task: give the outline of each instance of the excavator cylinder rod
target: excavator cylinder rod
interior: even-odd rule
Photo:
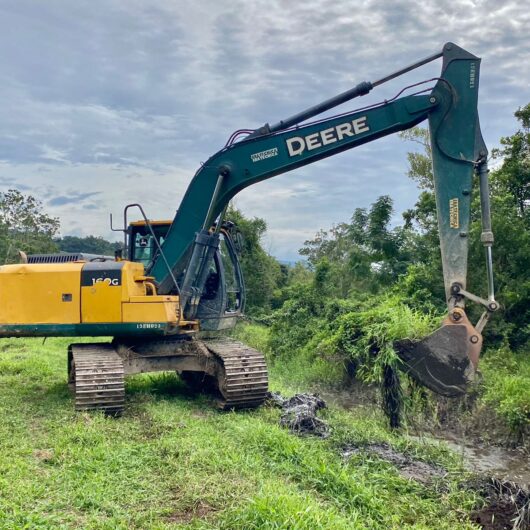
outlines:
[[[400,69],[386,76],[371,83],[374,88],[393,79],[411,71],[417,68],[435,60],[443,56],[443,52],[438,52],[433,54],[406,67]],[[450,42],[444,46],[452,46]]]
[[[362,82],[350,89],[319,104],[309,108],[275,124],[271,125],[266,124],[246,137],[247,140],[261,135],[281,131],[293,126],[355,98],[361,96],[368,94],[373,88],[411,71],[443,56],[443,52],[438,52],[410,65],[409,65],[373,82]],[[445,47],[453,45],[449,42]]]

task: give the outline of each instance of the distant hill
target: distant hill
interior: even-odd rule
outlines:
[[[120,242],[112,242],[98,236],[88,236],[84,237],[70,236],[67,236],[53,240],[58,246],[60,251],[65,252],[78,253],[85,252],[83,253],[99,254],[113,256],[116,249],[120,248],[121,246]]]

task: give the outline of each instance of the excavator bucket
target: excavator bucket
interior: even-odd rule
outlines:
[[[404,361],[405,369],[419,382],[431,390],[444,396],[455,397],[464,394],[475,379],[479,356],[482,344],[482,336],[473,326],[462,309],[455,308],[443,322],[441,327],[421,341],[415,342],[409,340],[401,341],[395,345],[399,356]]]

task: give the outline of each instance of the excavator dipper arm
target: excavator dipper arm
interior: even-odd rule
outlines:
[[[462,393],[473,378],[482,340],[479,332],[469,323],[463,309],[466,292],[467,257],[473,171],[481,173],[483,208],[483,240],[491,257],[492,240],[487,195],[486,147],[481,136],[477,108],[480,59],[449,42],[441,52],[374,83],[362,83],[353,89],[317,106],[271,126],[267,125],[255,131],[241,141],[228,146],[211,157],[197,172],[188,188],[161,249],[175,277],[180,279],[181,305],[192,318],[205,276],[204,271],[217,247],[216,234],[208,231],[217,218],[219,226],[229,201],[240,191],[253,184],[399,131],[409,129],[425,120],[429,121],[442,260],[449,315],[441,329],[420,343],[403,347],[403,356],[410,371],[428,387],[446,395]],[[442,73],[429,93],[418,93],[401,97],[375,106],[302,125],[297,124],[345,101],[367,93],[375,86],[440,56],[443,60]],[[170,293],[175,283],[162,259],[156,259],[149,273],[159,282],[159,293]],[[486,308],[489,312],[495,309],[492,278]]]

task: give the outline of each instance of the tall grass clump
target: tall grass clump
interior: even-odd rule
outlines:
[[[530,356],[527,348],[515,353],[507,346],[502,346],[496,350],[488,350],[481,363],[480,368],[487,384],[483,385],[482,401],[494,410],[497,415],[503,420],[519,443],[524,443],[526,438],[530,437]]]
[[[314,289],[306,288],[299,291],[272,314],[267,328],[254,325],[245,326],[237,333],[240,339],[266,352],[277,372],[290,380],[312,385],[332,385],[344,380],[346,374],[353,375],[356,379],[365,383],[378,385],[381,389],[383,409],[389,418],[392,427],[399,426],[405,400],[403,388],[411,387],[408,377],[403,377],[400,372],[402,365],[394,346],[397,341],[421,339],[430,334],[439,324],[440,318],[432,312],[412,309],[399,296],[393,295],[362,297],[354,299],[340,300],[335,298],[323,299],[318,296]]]
[[[431,313],[425,313],[412,309],[395,296],[380,299],[376,305],[357,311],[348,312],[338,317],[332,333],[321,341],[320,346],[322,350],[343,356],[351,365],[351,370],[357,379],[367,383],[375,383],[381,388],[383,408],[390,421],[392,427],[399,427],[404,402],[403,385],[399,370],[402,366],[402,362],[396,352],[395,343],[405,339],[421,339],[430,334],[435,328],[439,319]]]

